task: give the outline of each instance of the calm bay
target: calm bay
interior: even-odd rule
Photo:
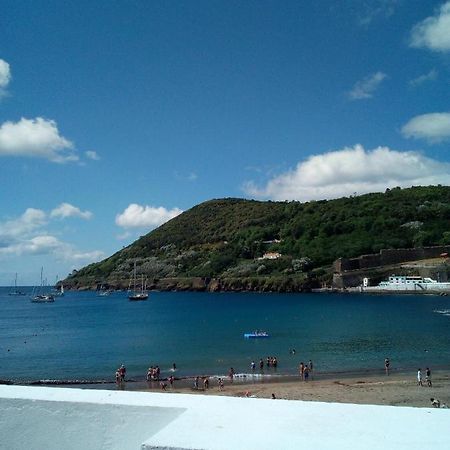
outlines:
[[[22,381],[42,379],[85,380],[113,379],[116,368],[122,363],[126,365],[129,377],[143,380],[149,365],[159,365],[163,376],[167,376],[174,362],[177,367],[176,376],[226,374],[231,366],[238,373],[250,373],[250,362],[275,355],[279,361],[277,371],[265,368],[265,375],[295,374],[300,361],[313,361],[318,372],[327,373],[383,370],[385,357],[390,358],[393,370],[415,370],[419,367],[445,368],[450,366],[450,297],[406,295],[312,294],[197,293],[193,292],[151,292],[149,301],[129,302],[124,292],[117,292],[105,297],[99,297],[96,292],[68,292],[51,304],[32,304],[28,296],[8,296],[9,288],[0,288],[0,379]],[[266,339],[244,339],[242,334],[256,329],[266,330],[271,336]]]

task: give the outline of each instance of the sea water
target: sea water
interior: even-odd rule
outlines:
[[[414,370],[420,367],[444,368],[450,366],[450,297],[405,295],[321,294],[288,294],[151,292],[148,301],[130,302],[122,291],[103,298],[95,292],[68,292],[53,303],[38,304],[30,302],[29,296],[8,296],[9,289],[0,287],[0,379],[20,380],[53,379],[113,379],[116,368],[123,363],[127,368],[127,376],[143,379],[149,366],[158,365],[166,377],[175,362],[177,376],[226,374],[232,366],[237,373],[249,373],[251,361],[255,361],[259,374],[258,361],[269,356],[277,356],[279,363],[277,370],[264,368],[265,375],[296,373],[300,362],[313,361],[316,371],[321,373],[383,370],[385,357],[390,358],[392,369]],[[268,331],[270,338],[244,339],[243,334],[257,329]]]

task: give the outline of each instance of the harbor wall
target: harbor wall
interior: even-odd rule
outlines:
[[[383,249],[377,254],[371,254],[365,255],[355,258],[340,258],[333,263],[333,269],[334,273],[341,274],[348,271],[352,271],[368,269],[377,267],[390,265],[405,262],[438,257],[444,253],[450,253],[450,246],[434,246],[432,247],[411,248],[401,249]]]

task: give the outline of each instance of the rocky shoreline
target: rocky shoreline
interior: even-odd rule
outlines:
[[[309,292],[320,287],[318,280],[314,279],[297,279],[293,277],[259,277],[237,278],[206,278],[194,277],[190,278],[175,277],[171,278],[164,278],[153,280],[147,285],[149,290],[166,291],[220,292],[268,292],[291,293]],[[116,290],[126,290],[128,287],[128,281],[117,280],[102,282],[95,280],[79,280],[75,283],[67,283],[67,279],[64,284],[65,290],[76,290],[80,291],[105,289]]]

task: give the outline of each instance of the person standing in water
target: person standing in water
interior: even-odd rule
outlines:
[[[230,383],[233,383],[233,379],[235,374],[234,368],[232,366],[229,371],[229,375]]]
[[[299,373],[301,380],[304,380],[304,372],[305,366],[303,362],[301,362],[299,368]]]
[[[423,386],[422,379],[422,373],[420,368],[419,367],[417,374],[417,383],[419,386]]]
[[[385,371],[386,375],[389,375],[390,366],[390,362],[389,358],[385,358]]]
[[[428,387],[432,387],[431,375],[431,371],[427,366],[426,371],[426,379],[427,385]]]

